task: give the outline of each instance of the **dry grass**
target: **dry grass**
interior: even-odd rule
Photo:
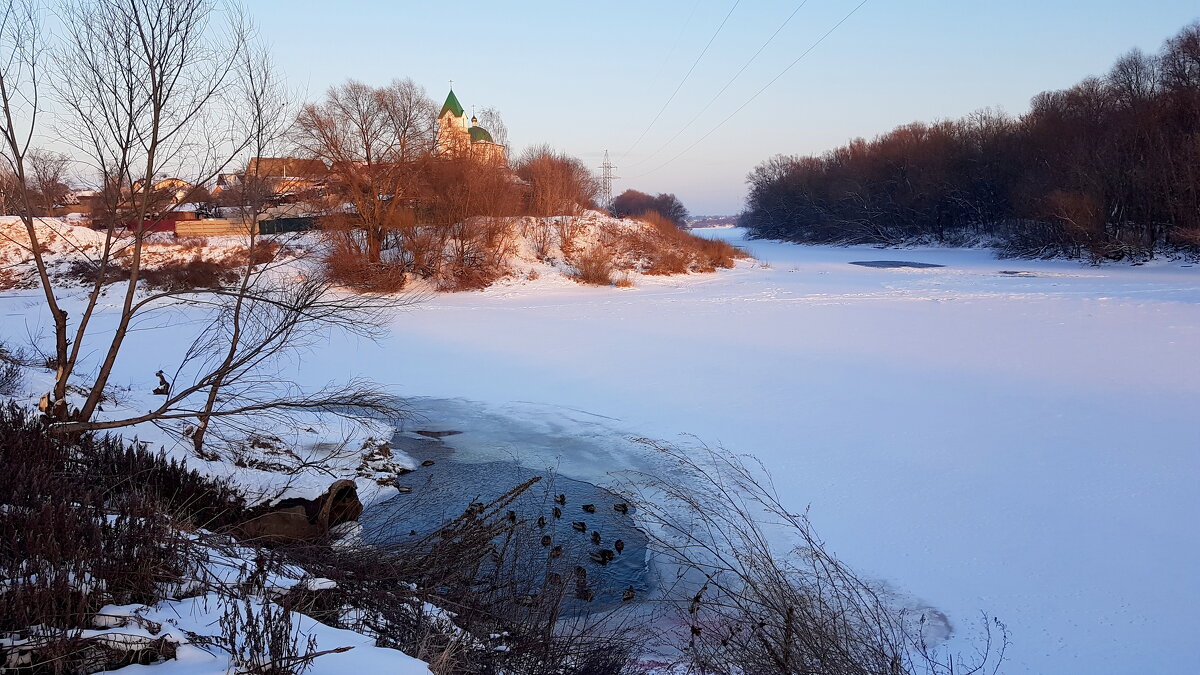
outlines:
[[[583,284],[631,286],[632,274],[665,275],[712,272],[720,268],[729,268],[746,255],[728,243],[693,236],[656,213],[647,213],[638,224],[574,217],[539,220],[480,217],[470,218],[450,226],[415,225],[388,232],[384,263],[366,264],[363,234],[355,229],[326,227],[334,253],[326,261],[329,277],[349,287],[361,290],[389,292],[402,289],[405,278],[427,279],[436,290],[450,292],[484,289],[504,277],[523,275],[511,266],[523,239],[537,259],[548,262],[556,242],[564,261],[575,269],[568,276]],[[619,280],[613,276],[622,271],[628,274]]]
[[[219,288],[237,283],[240,277],[240,272],[235,265],[226,260],[209,260],[195,254],[189,261],[172,260],[152,269],[144,269],[139,273],[148,288],[174,291],[201,288]]]
[[[330,279],[349,288],[363,292],[378,293],[387,293],[398,292],[404,289],[407,283],[407,277],[402,265],[387,263],[369,263],[361,253],[339,246],[325,259],[326,272]]]
[[[577,269],[571,276],[577,282],[596,285],[615,285],[624,289],[633,285],[629,274],[635,272],[648,275],[669,275],[693,273],[708,273],[720,268],[731,268],[737,259],[746,257],[745,253],[725,242],[710,240],[695,236],[675,226],[671,221],[656,213],[648,213],[639,218],[645,225],[637,228],[607,223],[600,226],[597,243],[585,248],[576,244],[573,238],[576,234],[564,232],[563,250],[566,260]],[[614,281],[614,272],[624,272],[624,275]]]
[[[264,240],[257,240],[252,248],[244,247],[236,247],[229,250],[224,259],[228,263],[236,264],[240,266],[245,265],[248,261],[255,266],[267,264],[275,261],[285,253],[284,247],[276,241]]]
[[[22,278],[22,276],[10,270],[0,269],[0,291],[10,290],[18,286]]]
[[[649,226],[633,243],[631,253],[640,260],[642,273],[650,275],[667,275],[689,273],[710,273],[719,268],[732,268],[736,259],[747,257],[745,253],[726,242],[710,240],[695,236],[677,227],[674,223],[654,211],[638,217]]]
[[[144,264],[139,271],[139,277],[148,289],[174,291],[200,288],[219,288],[235,284],[240,277],[240,266],[234,259],[207,259],[197,252],[189,259],[184,260],[169,258],[156,261],[154,265]],[[94,283],[100,273],[98,266],[90,261],[76,260],[70,266],[68,275],[85,283]],[[129,256],[119,256],[118,264],[109,266],[105,272],[103,283],[107,284],[129,280],[131,273]],[[152,262],[146,259],[144,263]]]
[[[614,255],[612,250],[603,246],[595,246],[586,250],[568,261],[575,267],[575,272],[570,274],[571,278],[582,284],[607,286],[613,284],[613,274],[615,270]]]
[[[0,578],[5,580],[0,599],[0,632],[38,630],[39,638],[27,644],[0,644],[0,663],[28,658],[29,668],[19,672],[94,672],[129,664],[119,655],[101,654],[97,666],[86,670],[83,665],[96,659],[94,644],[84,642],[75,629],[90,627],[93,614],[106,604],[155,603],[197,564],[194,542],[180,532],[180,526],[216,529],[235,520],[243,501],[228,485],[209,480],[180,464],[138,447],[126,447],[120,439],[86,435],[73,440],[51,436],[46,427],[13,403],[0,409],[0,458],[8,478],[0,486]]]

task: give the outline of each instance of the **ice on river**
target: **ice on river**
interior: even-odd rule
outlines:
[[[368,374],[409,395],[470,399],[499,415],[523,417],[562,438],[563,448],[537,448],[529,466],[558,465],[562,474],[587,480],[639,460],[618,442],[622,433],[678,440],[679,434],[761,457],[790,507],[805,508],[833,551],[864,572],[947,612],[962,627],[984,610],[1003,618],[1011,630],[1009,673],[1173,672],[1200,659],[1194,612],[1200,601],[1200,491],[1200,428],[1194,420],[1200,391],[1200,269],[1180,262],[1088,267],[1076,262],[997,260],[984,250],[835,248],[739,241],[740,230],[713,231],[746,246],[759,260],[713,275],[641,280],[635,289],[601,289],[532,282],[434,298],[396,319],[394,335],[383,344],[335,345],[305,366],[313,381]],[[873,260],[928,262],[945,267],[865,267],[848,263]],[[496,446],[521,455],[537,444],[512,436]],[[334,357],[354,349],[354,361]]]

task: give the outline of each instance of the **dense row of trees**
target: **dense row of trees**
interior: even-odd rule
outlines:
[[[750,193],[741,221],[758,236],[817,243],[897,243],[923,238],[952,243],[989,240],[1010,255],[1087,257],[1092,260],[1146,257],[1163,250],[1200,250],[1200,23],[1191,24],[1165,43],[1157,55],[1134,50],[1121,57],[1104,77],[1091,77],[1068,89],[1037,94],[1026,114],[1015,118],[995,111],[980,111],[960,120],[905,125],[870,141],[859,139],[819,157],[777,156],[757,166],[749,176]]]
[[[628,189],[613,199],[611,208],[613,215],[620,217],[635,217],[650,213],[656,213],[666,218],[678,226],[684,225],[688,216],[688,211],[675,195],[670,193],[661,193],[653,196],[633,189]]]

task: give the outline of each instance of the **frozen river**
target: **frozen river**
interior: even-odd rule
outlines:
[[[605,474],[641,462],[623,434],[678,440],[682,434],[762,458],[789,507],[805,508],[832,550],[860,570],[920,602],[940,608],[964,631],[983,609],[1008,623],[1012,644],[1005,673],[1183,672],[1200,661],[1200,635],[1193,620],[1200,601],[1200,424],[1200,269],[1179,262],[1093,268],[1070,262],[995,260],[988,251],[804,247],[774,242],[739,242],[759,259],[713,275],[643,280],[633,289],[587,288],[549,279],[433,298],[396,319],[393,335],[381,344],[331,345],[355,353],[355,359],[315,359],[304,375],[316,382],[366,374],[405,395],[458,399],[481,414],[520,422],[469,429],[456,441],[539,469],[554,465],[565,477],[603,483]],[[871,261],[930,263],[939,267],[849,265]],[[738,240],[738,229],[707,234]],[[556,440],[530,442],[529,430]]]

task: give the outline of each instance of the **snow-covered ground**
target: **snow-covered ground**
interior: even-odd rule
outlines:
[[[805,508],[832,550],[862,572],[943,611],[964,629],[984,610],[1005,620],[1012,634],[1006,673],[1185,672],[1200,660],[1194,609],[1200,605],[1200,494],[1200,428],[1194,416],[1200,393],[1200,267],[1177,262],[1093,268],[1066,261],[999,261],[983,250],[835,248],[743,241],[737,228],[704,232],[745,246],[758,258],[717,274],[636,278],[631,289],[583,287],[549,272],[530,282],[519,276],[481,292],[437,295],[396,316],[391,336],[379,344],[339,338],[294,360],[298,380],[313,387],[362,375],[389,385],[400,395],[426,397],[427,419],[465,432],[452,438],[465,459],[516,458],[536,469],[553,463],[567,477],[603,482],[606,472],[643,464],[625,434],[678,440],[682,434],[762,458],[789,507]],[[183,310],[165,313],[130,338],[113,381],[136,407],[197,326]],[[0,295],[0,337],[15,345],[45,331],[37,293],[24,289]],[[946,265],[932,268],[871,268],[848,262],[904,259]]]
[[[393,335],[381,345],[336,343],[303,367],[313,382],[368,374],[402,394],[477,400],[482,410],[539,432],[529,464],[542,468],[555,451],[546,438],[627,433],[673,439],[682,433],[763,459],[788,504],[809,514],[831,549],[859,569],[947,613],[961,627],[968,627],[983,609],[1007,622],[1013,643],[1003,673],[1184,672],[1200,661],[1195,609],[1200,603],[1200,492],[1200,428],[1194,417],[1200,398],[1200,267],[1178,262],[1092,268],[1068,261],[996,260],[985,250],[834,248],[740,240],[741,230],[711,230],[709,235],[736,240],[759,259],[716,274],[639,280],[633,289],[587,288],[546,280],[504,285],[482,292],[437,296],[396,318]],[[625,462],[602,454],[620,444],[586,443],[587,453],[565,445],[558,465],[563,474],[589,478]],[[481,434],[473,442],[521,453],[521,436]],[[921,261],[946,267],[882,269],[847,264],[875,260]]]

